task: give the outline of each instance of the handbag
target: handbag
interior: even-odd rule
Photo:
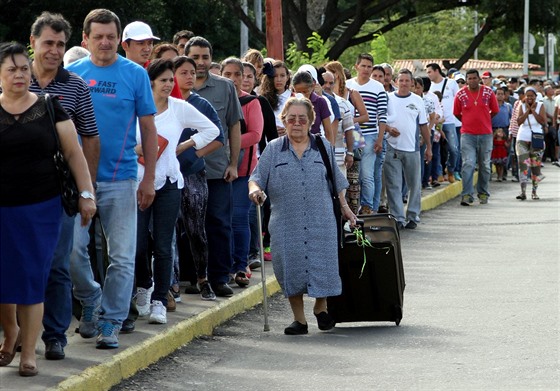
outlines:
[[[531,131],[531,149],[536,150],[540,150],[544,149],[544,134],[542,133],[538,133]]]
[[[544,149],[544,133],[539,133],[533,132],[531,124],[531,120],[527,119],[531,133],[531,149],[534,150],[540,150]]]
[[[334,179],[333,170],[333,162],[329,158],[327,153],[326,148],[320,135],[315,135],[316,143],[320,153],[327,172],[327,178],[330,183],[331,200],[333,204],[333,210],[337,224],[337,244],[339,248],[343,248],[343,222],[340,201],[338,197],[338,193],[336,189],[336,183]]]
[[[53,157],[58,176],[61,192],[62,205],[66,214],[71,217],[76,215],[79,210],[78,206],[79,200],[79,192],[75,180],[61,151],[61,147],[58,133],[56,129],[54,109],[52,98],[49,94],[45,94],[45,103],[52,127],[57,146],[57,149]]]

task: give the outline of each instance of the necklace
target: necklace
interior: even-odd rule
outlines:
[[[482,87],[479,87],[477,96],[476,97],[474,101],[474,105],[477,106],[478,100],[480,93],[482,89]],[[470,89],[469,91],[469,95],[471,95],[470,93]]]

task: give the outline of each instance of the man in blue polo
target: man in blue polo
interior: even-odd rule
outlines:
[[[84,154],[88,163],[91,177],[95,179],[99,154],[99,138],[89,89],[85,82],[77,75],[64,69],[62,63],[67,41],[71,34],[71,26],[62,15],[43,12],[35,21],[31,28],[30,45],[34,52],[32,67],[33,76],[29,90],[39,95],[48,94],[58,97],[60,102],[73,121],[81,140]],[[54,254],[45,295],[42,338],[45,344],[45,357],[51,361],[65,358],[64,349],[67,342],[65,333],[70,324],[72,316],[72,283],[69,272],[69,261],[73,243],[74,218],[63,213],[60,237]],[[85,193],[81,196],[94,197],[93,194]]]
[[[82,228],[75,225],[74,248],[71,257],[71,274],[74,285],[74,296],[82,302],[83,312],[80,324],[80,334],[84,337],[97,336],[96,347],[100,349],[118,348],[118,332],[128,314],[134,279],[134,264],[136,245],[136,234],[137,208],[144,209],[151,205],[155,195],[154,184],[157,143],[154,115],[156,111],[148,76],[143,68],[117,54],[121,33],[120,20],[113,12],[105,9],[97,9],[90,12],[84,20],[83,39],[91,55],[69,65],[68,69],[74,71],[85,80],[90,89],[101,141],[101,150],[97,174],[97,201],[101,225],[107,237],[109,262],[102,291],[100,285],[94,281],[88,254],[83,244],[89,243],[88,227]],[[137,182],[137,157],[134,150],[136,143],[136,126],[137,120],[140,127],[145,165],[145,173],[142,182]]]

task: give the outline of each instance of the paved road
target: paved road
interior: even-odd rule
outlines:
[[[292,321],[286,299],[278,295],[269,301],[271,332],[262,331],[262,307],[246,312],[216,329],[213,336],[197,340],[118,386],[113,390],[213,390],[236,389],[263,390],[389,390],[556,390],[560,388],[559,306],[560,170],[547,164],[544,173],[548,176],[539,191],[542,200],[515,201],[519,186],[514,183],[491,183],[491,196],[489,205],[458,206],[458,198],[424,214],[418,228],[402,234],[406,281],[404,317],[399,328],[390,323],[340,324],[331,332],[318,332],[314,319],[310,319],[310,335],[296,337],[283,335],[283,328]]]

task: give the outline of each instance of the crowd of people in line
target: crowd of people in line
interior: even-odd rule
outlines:
[[[30,38],[33,61],[21,43],[0,44],[0,321],[4,336],[0,352],[0,366],[9,366],[21,344],[20,376],[37,375],[35,346],[40,333],[48,360],[65,358],[66,333],[76,309],[82,338],[96,338],[97,349],[119,348],[119,333],[133,332],[138,317],[146,317],[150,323],[163,324],[181,298],[179,281],[188,281],[185,291],[207,301],[235,294],[230,284],[249,286],[252,272],[274,256],[273,268],[294,313],[294,322],[285,329],[286,334],[307,334],[302,294],[316,298],[313,312],[322,331],[333,327],[325,297],[340,294],[336,248],[336,224],[331,200],[337,197],[344,218],[354,225],[357,216],[391,212],[401,229],[415,229],[420,221],[421,191],[462,180],[461,205],[470,206],[476,194],[481,204],[487,204],[493,163],[498,183],[506,179],[509,171],[522,188],[516,199],[525,200],[527,184],[532,183],[531,198],[537,200],[543,160],[550,159],[558,167],[559,86],[549,82],[497,77],[474,70],[444,72],[436,62],[426,66],[427,77],[415,77],[407,68],[395,72],[389,63],[377,64],[369,53],[360,54],[353,65],[354,75],[338,61],[330,61],[318,68],[308,63],[293,71],[282,61],[264,57],[252,48],[241,58],[231,57],[215,64],[211,42],[187,30],[177,32],[170,43],[159,43],[150,26],[138,20],[122,28],[118,15],[107,9],[92,10],[84,20],[82,45],[65,50],[72,28],[62,15],[44,12],[32,24]],[[59,176],[52,157],[60,147],[80,190],[79,216],[68,216],[61,206]],[[264,210],[264,233],[258,229],[256,207]],[[47,94],[53,97],[54,117],[50,114]],[[544,146],[531,140],[541,133]],[[259,253],[262,234],[266,249]],[[479,178],[474,190],[474,170]],[[126,56],[118,54],[119,43]]]

